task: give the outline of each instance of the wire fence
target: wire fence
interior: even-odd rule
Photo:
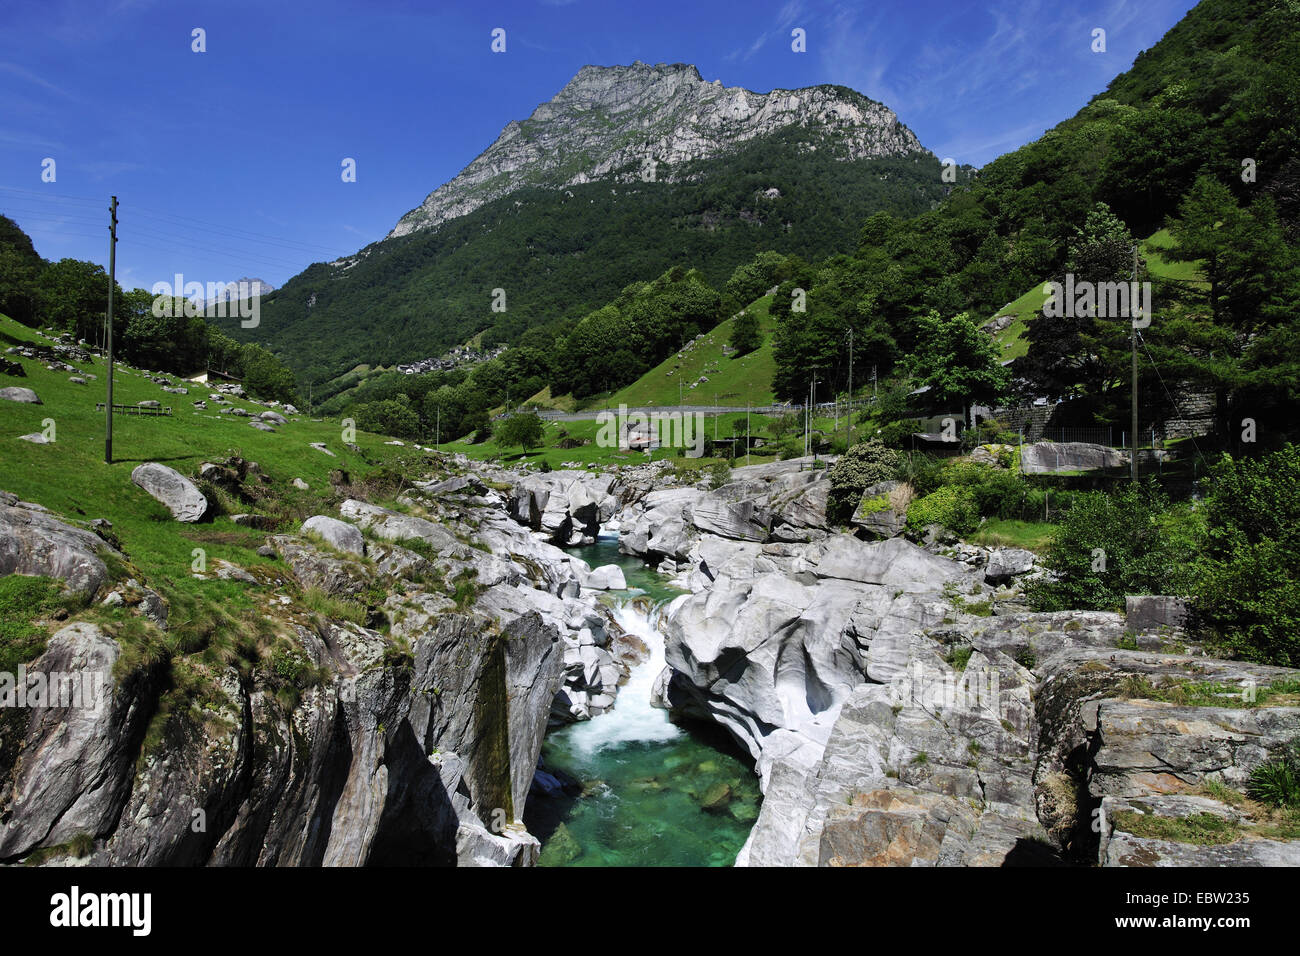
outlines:
[[[1045,429],[1038,440],[1062,443],[1073,442],[1113,446],[1114,429],[1110,426],[1090,427],[1066,427]]]

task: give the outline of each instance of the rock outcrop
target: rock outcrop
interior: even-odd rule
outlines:
[[[1079,442],[1039,442],[1023,446],[1021,453],[1021,469],[1024,474],[1048,474],[1109,469],[1125,465],[1128,460],[1126,455],[1109,446]]]
[[[1300,672],[1187,655],[1180,602],[1162,598],[1137,600],[1129,613],[1019,611],[1007,582],[1037,572],[1031,551],[948,548],[951,558],[894,538],[869,543],[845,533],[803,543],[756,542],[703,533],[682,545],[676,580],[694,591],[672,605],[666,629],[666,667],[654,686],[658,704],[685,718],[712,720],[752,754],[765,798],[738,865],[1000,865],[1074,862],[1110,865],[1277,865],[1300,858],[1300,843],[1274,837],[1267,824],[1202,792],[1216,786],[1243,791],[1253,770],[1300,738],[1300,709],[1260,689],[1293,686]],[[635,550],[674,519],[694,527],[694,509],[703,496],[654,492],[631,530]],[[1233,831],[1212,846],[1155,837],[1171,825],[1143,827],[1144,815],[1172,817],[1175,827],[1194,812],[1232,816]],[[1121,650],[1136,639],[1142,651]]]
[[[885,106],[842,87],[821,86],[760,94],[703,80],[696,68],[687,64],[645,64],[638,61],[628,66],[584,66],[552,100],[537,107],[527,120],[509,122],[497,140],[455,178],[432,192],[420,206],[401,217],[389,238],[436,226],[525,186],[558,188],[602,179],[617,180],[639,174],[647,153],[661,166],[656,178],[670,182],[681,164],[724,154],[749,141],[791,127],[832,134],[846,159],[865,159],[925,152],[913,133]],[[580,170],[573,167],[570,157],[580,152],[591,158]],[[626,135],[631,127],[639,132],[635,138]]]
[[[69,591],[90,600],[96,596],[107,579],[107,570],[99,552],[109,549],[105,542],[90,531],[75,528],[49,514],[39,505],[21,501],[13,495],[0,491],[0,575],[17,574],[51,577],[63,581]]]

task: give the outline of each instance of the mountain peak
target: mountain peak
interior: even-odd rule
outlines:
[[[558,188],[600,180],[625,181],[649,158],[655,162],[659,181],[673,181],[676,166],[720,155],[746,142],[791,127],[833,137],[845,159],[852,160],[926,152],[914,135],[887,107],[844,87],[823,86],[759,93],[704,80],[695,65],[681,63],[652,65],[637,61],[629,65],[584,65],[553,99],[538,106],[526,120],[509,122],[497,140],[452,180],[432,192],[419,207],[404,215],[390,234],[390,238],[434,227],[525,186]]]

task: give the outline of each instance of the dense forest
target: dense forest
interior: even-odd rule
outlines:
[[[361,363],[385,366],[433,355],[484,331],[484,344],[519,342],[528,329],[561,327],[606,304],[631,283],[648,280],[675,266],[699,270],[706,281],[719,288],[737,266],[768,248],[814,259],[854,249],[863,218],[882,209],[905,218],[935,206],[952,186],[941,181],[939,161],[926,152],[903,158],[850,161],[836,155],[835,141],[822,135],[817,151],[809,151],[807,130],[787,130],[748,144],[730,155],[674,170],[674,181],[619,183],[600,181],[561,190],[524,188],[438,228],[372,244],[342,263],[313,265],[264,300],[260,328],[236,333],[283,352],[302,380],[322,384]]]
[[[436,400],[445,434],[464,434],[481,424],[481,412],[549,385],[553,394],[583,396],[614,390],[634,379],[690,337],[776,286],[776,393],[800,403],[815,373],[823,395],[848,387],[850,331],[858,370],[873,368],[903,394],[923,384],[936,408],[1038,395],[1067,399],[1082,424],[1122,422],[1127,413],[1129,346],[1128,324],[1089,315],[1028,323],[1029,353],[1005,369],[978,324],[1025,291],[1068,273],[1097,283],[1131,278],[1133,244],[1167,226],[1164,259],[1192,263],[1208,277],[1204,282],[1153,278],[1141,262],[1139,279],[1153,281],[1154,316],[1140,338],[1141,427],[1169,416],[1172,384],[1214,391],[1221,435],[1234,415],[1251,417],[1274,445],[1297,432],[1292,410],[1300,390],[1292,303],[1300,296],[1296,241],[1300,224],[1300,130],[1300,32],[1286,6],[1259,0],[1244,4],[1206,0],[1079,113],[1025,146],[990,163],[935,206],[912,215],[888,208],[858,218],[853,249],[817,258],[770,242],[782,234],[755,228],[748,247],[732,234],[727,255],[698,254],[649,282],[627,282],[617,293],[548,321],[524,307],[500,317],[495,335],[510,337],[515,347],[470,374],[380,377],[330,403],[335,410],[408,396],[410,426],[420,428],[425,397],[448,387]],[[720,177],[702,193],[714,202],[696,215],[738,216],[760,184],[784,182],[786,156],[773,173],[758,165],[739,178]],[[547,243],[584,245],[601,216],[552,222]],[[807,216],[841,236],[850,216],[829,200]],[[626,260],[609,259],[611,275],[634,271]],[[497,207],[493,212],[521,228],[525,218]],[[862,177],[862,167],[830,164],[827,169]],[[900,419],[910,411],[892,394],[886,400]],[[600,187],[607,215],[617,208],[607,185]],[[734,158],[733,172],[760,157]],[[416,244],[445,241],[416,235]]]

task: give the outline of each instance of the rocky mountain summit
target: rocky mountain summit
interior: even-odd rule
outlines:
[[[541,104],[527,120],[509,122],[496,141],[452,180],[432,192],[420,206],[401,217],[389,238],[436,226],[525,186],[559,188],[600,180],[626,182],[640,178],[644,163],[652,162],[656,180],[673,181],[681,164],[720,155],[740,144],[789,128],[807,134],[806,149],[833,148],[846,161],[926,152],[912,132],[885,106],[844,87],[824,86],[759,93],[704,80],[694,66],[686,64],[646,64],[638,61],[629,66],[584,66],[551,101]]]

